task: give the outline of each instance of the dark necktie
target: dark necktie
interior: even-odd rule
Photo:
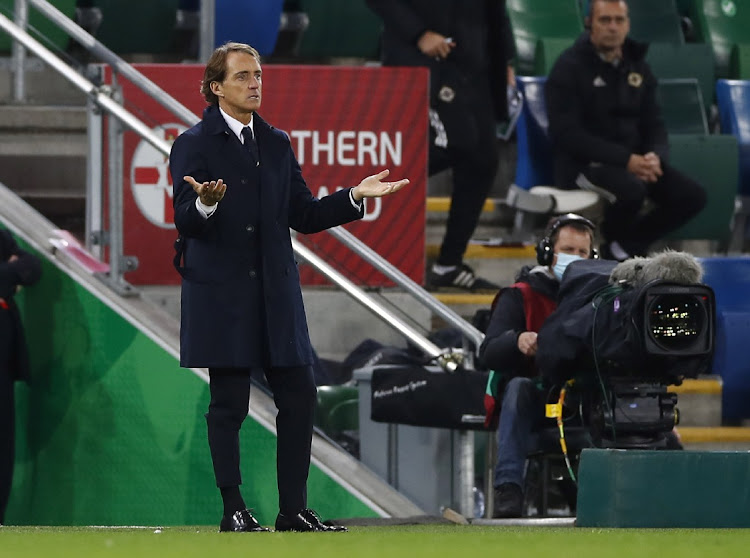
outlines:
[[[256,164],[256,167],[259,163],[259,154],[257,144],[254,138],[253,130],[248,126],[247,126],[242,129],[242,134],[244,141],[244,145],[248,150]]]

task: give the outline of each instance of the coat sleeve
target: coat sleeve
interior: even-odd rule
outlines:
[[[577,85],[583,81],[576,70],[576,64],[564,53],[553,66],[545,86],[545,97],[549,121],[549,132],[556,149],[567,153],[572,157],[581,161],[603,163],[622,167],[626,167],[631,154],[628,149],[618,144],[589,133],[584,125],[586,110],[584,98],[577,89]]]
[[[169,165],[173,183],[173,202],[175,217],[175,224],[180,234],[190,237],[198,237],[209,225],[207,220],[200,214],[195,206],[197,195],[190,184],[184,180],[183,176],[192,176],[198,183],[221,178],[208,176],[207,166],[198,145],[198,137],[187,134],[181,134],[175,141],[171,149]]]
[[[348,188],[333,193],[321,199],[316,198],[308,188],[302,174],[301,169],[291,148],[288,143],[290,167],[290,188],[288,214],[289,226],[300,233],[309,234],[318,232],[359,219],[364,216],[365,201],[363,201],[359,210],[351,202]]]
[[[37,257],[21,249],[8,231],[0,231],[0,254],[4,258],[0,263],[0,298],[10,298],[15,294],[17,286],[28,286],[37,282],[41,275],[41,263]]]
[[[506,373],[519,370],[523,364],[525,357],[518,348],[517,343],[518,336],[524,331],[526,322],[522,294],[517,288],[510,288],[501,294],[491,316],[484,340],[479,350],[480,363],[486,368]]]

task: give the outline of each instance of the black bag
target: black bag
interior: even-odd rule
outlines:
[[[453,373],[447,373],[436,367],[428,368],[412,365],[374,366],[371,381],[371,419],[376,422],[382,422],[442,428],[484,430],[485,411],[483,400],[488,376],[488,372],[471,371],[460,371]]]

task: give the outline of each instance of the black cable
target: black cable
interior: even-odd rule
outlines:
[[[604,383],[599,364],[599,360],[597,357],[597,347],[595,339],[596,325],[596,320],[599,308],[604,304],[611,302],[616,297],[623,292],[623,288],[618,285],[612,285],[603,289],[596,295],[592,301],[594,312],[591,337],[592,339],[592,353],[595,369],[601,390],[603,399],[610,417],[611,427],[613,439],[613,444],[616,444],[616,433],[614,415]]]

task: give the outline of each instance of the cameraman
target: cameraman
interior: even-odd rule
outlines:
[[[479,357],[481,365],[494,371],[493,377],[505,383],[499,413],[498,450],[494,476],[494,518],[520,517],[522,513],[524,469],[527,454],[531,449],[532,432],[543,423],[544,415],[545,395],[535,362],[537,347],[537,333],[545,320],[555,310],[558,288],[567,265],[576,260],[594,257],[594,223],[583,217],[570,213],[555,218],[548,224],[545,234],[536,247],[538,265],[534,267],[526,266],[521,269],[514,284],[500,291],[495,299],[485,338],[480,348]],[[501,385],[496,388],[496,395],[503,389]],[[488,421],[495,421],[492,415]]]

